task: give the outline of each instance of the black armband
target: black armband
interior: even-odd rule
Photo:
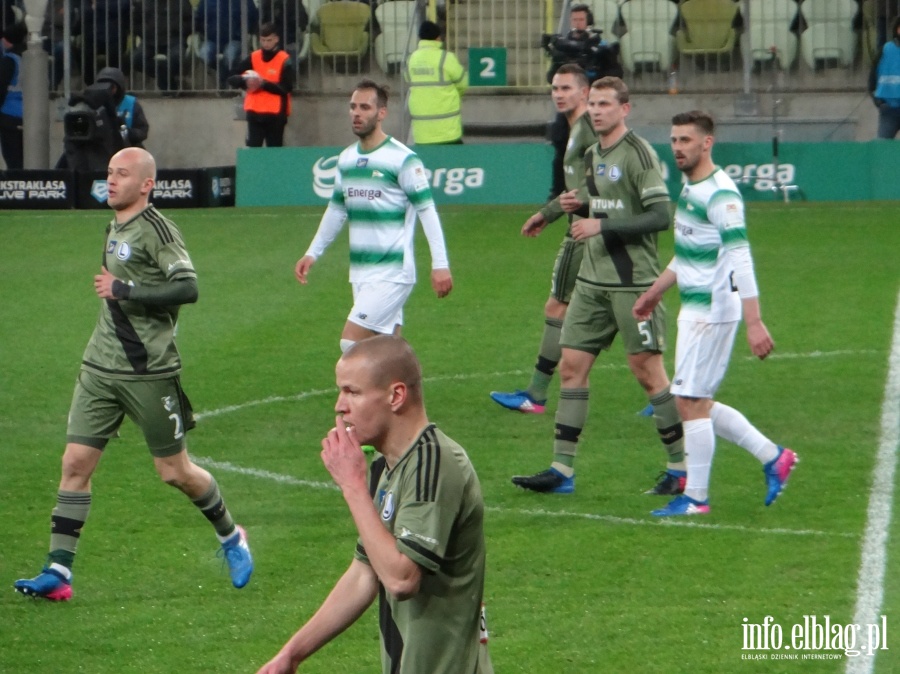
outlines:
[[[130,298],[131,290],[131,286],[118,279],[115,279],[112,284],[111,289],[113,296],[118,300],[127,300]]]

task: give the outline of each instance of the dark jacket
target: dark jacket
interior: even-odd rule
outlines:
[[[241,33],[241,0],[200,0],[194,13],[194,26],[197,31],[203,33],[205,39],[211,41],[216,45],[217,51],[221,51],[230,41],[240,41],[244,37]],[[247,10],[247,32],[254,33],[258,30],[259,14],[255,3],[251,0],[243,0]]]
[[[167,53],[170,44],[185,43],[193,28],[193,11],[189,0],[137,0],[134,5],[134,27],[136,35],[140,36],[145,53],[154,54]]]

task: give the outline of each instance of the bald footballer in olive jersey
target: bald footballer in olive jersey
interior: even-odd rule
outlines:
[[[669,198],[658,159],[652,148],[625,125],[630,108],[628,87],[617,77],[604,77],[593,83],[587,104],[599,142],[584,154],[586,186],[589,196],[590,216],[572,223],[573,238],[585,241],[584,256],[559,340],[562,347],[560,404],[557,409],[551,468],[530,476],[513,476],[514,485],[533,491],[569,494],[575,491],[575,460],[579,439],[588,416],[589,402],[588,376],[598,355],[611,346],[616,335],[621,332],[628,365],[652,405],[654,422],[667,455],[666,469],[646,494],[667,495],[682,493],[686,479],[683,445],[683,431],[662,360],[666,327],[663,307],[657,307],[646,320],[638,321],[630,313],[636,299],[658,277],[657,233],[670,227]]]
[[[116,437],[126,415],[142,430],[159,477],[185,494],[212,525],[218,537],[235,588],[246,586],[254,568],[244,529],[236,525],[211,474],[195,464],[187,454],[184,434],[194,426],[192,409],[179,381],[181,362],[173,339],[179,306],[198,300],[197,277],[178,228],[148,203],[155,183],[156,166],[152,155],[142,148],[125,148],[111,157],[107,171],[108,204],[116,213],[107,229],[101,268],[94,278],[94,290],[101,302],[100,315],[84,354],[68,417],[66,443],[56,505],[51,516],[50,548],[46,564],[38,576],[15,581],[14,588],[25,595],[63,602],[72,598],[72,569],[82,529],[88,517],[92,499],[92,476],[109,441]],[[127,512],[121,514],[126,530],[136,526]]]

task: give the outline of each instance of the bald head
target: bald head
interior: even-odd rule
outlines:
[[[402,382],[408,390],[411,402],[422,404],[422,381],[421,366],[413,349],[403,338],[391,335],[379,335],[356,342],[340,359],[346,362],[359,360],[363,363],[371,383],[378,388],[386,388],[395,382]]]
[[[156,165],[155,160],[151,154],[143,148],[129,147],[119,151],[110,159],[110,167],[115,162],[116,164],[129,166],[134,173],[142,180],[148,178],[155,180],[156,174]]]
[[[117,212],[117,220],[122,222],[146,208],[155,183],[156,167],[155,161],[151,154],[144,149],[132,147],[121,150],[110,159],[107,173],[108,205]]]

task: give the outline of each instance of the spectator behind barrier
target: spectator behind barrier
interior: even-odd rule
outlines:
[[[191,34],[193,21],[192,7],[189,0],[137,0],[134,5],[135,31],[141,38],[140,43],[136,45],[132,52],[131,59],[132,68],[136,71],[146,73],[155,78],[158,88],[164,92],[178,88],[175,80],[179,75],[184,57],[187,37]]]
[[[241,54],[243,41],[247,37],[241,33],[241,0],[200,0],[194,14],[194,29],[204,36],[199,55],[202,61],[210,68],[216,70],[218,89],[225,89],[228,75],[232,73]],[[257,7],[253,0],[243,0],[247,15],[247,30],[255,33],[259,23],[259,15]],[[220,65],[217,58],[222,55],[224,62]]]
[[[83,44],[83,60],[82,69],[85,86],[93,83],[97,56],[105,56],[105,66],[119,68],[121,56],[125,53],[131,17],[131,0],[93,0],[84,4],[84,13],[82,22]]]

